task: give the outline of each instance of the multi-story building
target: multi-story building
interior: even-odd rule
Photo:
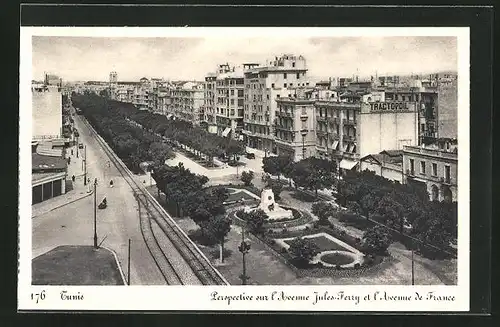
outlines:
[[[320,98],[315,101],[316,119],[316,148],[318,157],[336,161],[339,167],[343,169],[360,169],[359,162],[360,158],[386,150],[402,150],[403,145],[417,145],[419,138],[418,124],[419,118],[418,106],[416,102],[407,102],[411,99],[395,101],[385,91],[373,91],[368,93],[351,92],[347,91],[337,97],[333,94],[328,98]]]
[[[207,124],[207,128],[208,132],[215,134],[217,131],[216,118],[215,114],[216,110],[216,87],[217,73],[209,73],[205,76],[204,91],[204,103],[203,107],[204,115],[204,120]]]
[[[57,139],[61,138],[63,121],[62,114],[62,89],[60,84],[53,85],[44,83],[45,84],[36,84],[32,85],[32,140]]]
[[[309,82],[306,77],[307,68],[305,58],[301,56],[287,55],[283,55],[267,62],[264,66],[258,66],[254,64],[244,64],[244,128],[243,132],[246,144],[250,147],[266,151],[276,152],[275,140],[275,134],[273,128],[277,106],[276,98],[290,94],[287,88],[303,86],[309,86]]]
[[[420,186],[426,189],[432,201],[457,201],[457,191],[458,187],[457,183],[458,173],[457,167],[458,159],[458,149],[456,141],[448,139],[440,140],[435,144],[430,146],[420,145],[422,146],[404,146],[403,151],[403,174],[406,183]]]
[[[242,67],[231,67],[227,64],[223,65],[219,65],[219,71],[216,80],[215,124],[217,127],[217,134],[225,137],[229,136],[236,139],[242,138],[244,111],[244,79]]]
[[[146,88],[142,86],[136,86],[133,93],[134,97],[132,101],[133,104],[139,109],[146,109],[148,108],[149,98],[149,90]]]
[[[118,82],[117,72],[113,71],[114,72],[110,72],[109,77],[109,94],[111,99],[113,99],[117,100]]]
[[[181,82],[175,84],[175,88],[170,90],[170,103],[167,109],[168,114],[172,114],[177,118],[192,122],[194,124],[200,124],[204,119],[203,115],[204,93],[204,82]]]
[[[356,166],[359,159],[358,134],[358,119],[361,108],[361,102],[358,96],[344,94],[337,98],[330,98],[316,99],[315,103],[316,125],[316,147],[317,153],[320,158],[336,161],[338,167],[345,169],[352,169]]]
[[[157,91],[157,107],[155,108],[155,112],[165,115],[167,114],[167,108],[170,104],[169,90],[166,86],[160,86]]]
[[[276,100],[277,104],[277,108],[275,115],[274,130],[277,154],[280,155],[286,155],[292,158],[296,161],[302,160],[315,154],[315,115],[314,104],[315,100],[311,97],[312,91],[303,89],[295,89],[291,97],[281,97]]]
[[[391,88],[379,89],[384,92],[386,101],[393,102],[416,103],[418,106],[417,110],[418,118],[418,143],[433,143],[438,137],[437,124],[439,117],[438,101],[439,95],[436,88],[431,87],[423,88],[420,83],[416,82],[413,86],[407,87]]]

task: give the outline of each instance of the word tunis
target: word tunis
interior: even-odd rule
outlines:
[[[66,301],[77,301],[84,300],[84,295],[79,292],[75,294],[71,294],[67,292],[69,291],[64,290],[60,292],[60,296],[61,300]]]

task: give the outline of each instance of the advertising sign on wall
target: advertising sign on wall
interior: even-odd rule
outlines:
[[[413,111],[415,106],[411,106],[411,104],[407,102],[377,102],[375,103],[370,103],[370,111],[372,112],[387,111]]]

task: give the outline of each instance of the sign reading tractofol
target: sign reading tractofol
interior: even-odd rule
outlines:
[[[410,106],[409,106],[407,102],[379,102],[375,103],[370,103],[370,111],[374,112],[375,111],[410,111],[414,108]]]

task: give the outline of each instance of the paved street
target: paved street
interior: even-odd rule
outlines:
[[[94,178],[98,179],[96,198],[98,203],[106,196],[109,208],[97,211],[97,222],[98,242],[102,242],[103,246],[115,251],[125,275],[127,274],[128,238],[132,240],[131,253],[131,284],[139,284],[158,285],[165,284],[164,280],[150,255],[140,232],[136,201],[133,196],[130,188],[113,165],[108,166],[108,159],[104,151],[90,135],[88,130],[77,115],[75,118],[75,125],[80,133],[80,142],[86,144],[88,178],[93,182]],[[59,245],[77,245],[93,243],[93,206],[94,196],[90,196],[37,217],[33,219],[33,231],[32,240],[33,258]],[[113,179],[114,187],[109,188],[109,179]]]

